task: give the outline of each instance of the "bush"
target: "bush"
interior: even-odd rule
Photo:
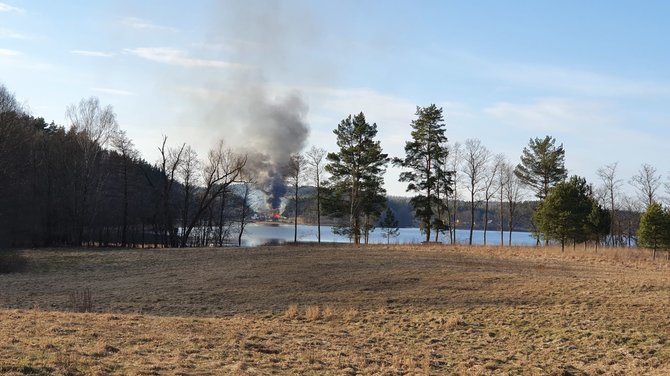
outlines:
[[[27,269],[28,264],[28,260],[20,252],[14,251],[0,251],[0,274],[7,273],[16,273],[21,272]]]

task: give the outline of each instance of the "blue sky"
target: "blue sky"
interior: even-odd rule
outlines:
[[[627,181],[644,162],[652,164],[664,175],[670,173],[665,152],[670,141],[670,55],[667,44],[670,3],[662,1],[462,1],[65,1],[0,0],[0,80],[32,109],[33,114],[64,125],[66,106],[93,95],[114,107],[121,127],[126,130],[146,159],[153,162],[163,133],[174,144],[188,142],[203,154],[219,137],[233,146],[251,142],[238,98],[247,87],[261,87],[270,102],[292,93],[300,95],[309,108],[306,116],[311,129],[307,143],[335,151],[334,127],[348,114],[363,111],[370,122],[377,122],[383,149],[393,156],[402,156],[416,105],[438,104],[444,108],[449,141],[462,143],[468,138],[477,138],[494,153],[503,153],[515,163],[531,137],[553,136],[566,147],[566,162],[570,173],[582,175],[597,184],[596,169],[618,161],[621,178]],[[392,168],[386,176],[388,192],[397,195],[404,194],[404,186],[396,182],[398,171]]]

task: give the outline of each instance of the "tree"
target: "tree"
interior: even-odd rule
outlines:
[[[340,123],[334,131],[337,138],[338,152],[329,153],[326,158],[329,162],[324,169],[331,174],[330,181],[330,191],[335,198],[330,200],[341,208],[330,207],[331,212],[340,215],[347,211],[349,219],[347,225],[336,228],[339,233],[347,234],[355,244],[360,244],[363,217],[366,201],[372,196],[384,196],[385,192],[383,188],[383,175],[389,160],[388,155],[383,153],[380,142],[374,139],[377,134],[377,124],[368,124],[362,112],[355,116],[350,115]],[[341,205],[347,205],[345,210]]]
[[[640,225],[638,231],[638,245],[642,247],[653,249],[653,259],[656,259],[656,250],[662,248],[667,249],[670,245],[670,213],[657,202],[651,202],[640,218]]]
[[[490,151],[477,139],[467,139],[465,143],[465,148],[463,166],[463,172],[465,175],[468,183],[467,185],[470,195],[470,222],[469,245],[472,245],[475,220],[475,198],[479,193],[485,189],[484,180],[486,167],[490,157]]]
[[[585,229],[588,239],[594,241],[596,252],[601,239],[610,232],[611,224],[611,215],[609,211],[605,209],[593,198],[590,212],[585,223],[586,229]]]
[[[133,142],[128,137],[125,131],[118,131],[112,142],[116,150],[121,153],[122,159],[123,192],[123,208],[122,229],[121,246],[126,247],[128,243],[128,224],[129,198],[129,168],[133,159],[137,158],[138,153],[134,148]]]
[[[386,237],[387,241],[387,245],[390,244],[390,238],[399,236],[399,229],[398,222],[395,217],[393,210],[389,207],[385,212],[382,220],[379,225],[382,230],[382,234]]]
[[[661,177],[657,173],[657,169],[649,164],[643,163],[637,175],[636,175],[631,178],[630,183],[632,185],[637,189],[640,200],[648,206],[657,201],[657,192],[661,185]]]
[[[194,213],[188,223],[184,225],[183,234],[181,238],[181,247],[187,246],[189,236],[194,228],[196,227],[203,216],[209,209],[211,204],[226,191],[231,184],[237,182],[242,173],[247,160],[246,155],[240,155],[235,153],[230,149],[224,147],[223,141],[219,141],[215,147],[209,151],[207,160],[203,166],[201,179],[202,185],[199,191]]]
[[[395,158],[393,163],[410,171],[403,171],[400,175],[400,182],[408,182],[407,191],[417,193],[411,201],[420,222],[420,227],[426,235],[426,242],[430,241],[431,230],[439,219],[437,213],[442,209],[446,210],[444,201],[438,198],[439,187],[445,187],[447,192],[451,192],[451,174],[446,168],[445,163],[448,153],[446,146],[447,138],[445,134],[446,130],[442,110],[432,103],[429,107],[417,107],[415,114],[417,118],[411,122],[411,140],[405,143],[405,159]]]
[[[192,206],[194,191],[198,183],[196,175],[201,163],[198,159],[197,153],[188,145],[183,150],[181,161],[177,169],[177,173],[181,179],[184,199],[183,201],[181,222],[182,230],[182,234],[185,234],[185,231],[190,219],[189,210]]]
[[[288,179],[294,190],[294,243],[297,243],[297,224],[299,204],[299,197],[300,183],[305,172],[306,158],[300,154],[292,154],[289,160],[287,174]]]
[[[569,181],[561,182],[551,189],[545,199],[540,204],[534,214],[534,219],[540,231],[546,240],[556,240],[560,242],[563,251],[567,240],[571,240],[575,243],[586,240],[585,228],[592,208],[591,188],[582,177],[573,176]]]
[[[621,179],[617,178],[617,172],[618,162],[613,163],[605,166],[598,169],[597,173],[601,180],[605,191],[606,203],[609,207],[611,218],[609,241],[612,245],[616,245],[617,241],[615,238],[615,228],[620,226],[618,221],[616,199],[618,198],[619,192],[623,182]]]
[[[521,163],[516,166],[515,173],[522,183],[532,189],[541,201],[548,195],[549,191],[553,186],[567,178],[567,171],[564,165],[565,152],[562,144],[557,147],[553,137],[547,136],[543,139],[530,139],[528,147],[524,147],[521,159]]]
[[[322,189],[321,185],[324,172],[324,161],[323,161],[327,154],[326,150],[312,146],[312,148],[305,153],[306,160],[312,180],[315,185],[316,191],[316,200],[317,222],[317,240],[319,244],[321,241],[321,199]]]
[[[447,157],[447,170],[451,175],[451,186],[452,190],[450,195],[448,191],[445,197],[452,197],[451,201],[453,206],[450,210],[452,214],[449,219],[450,235],[450,240],[453,245],[456,241],[456,225],[459,220],[457,216],[459,211],[460,197],[458,193],[458,189],[461,182],[461,176],[459,173],[462,163],[462,145],[458,142],[454,142]]]
[[[515,169],[513,165],[506,163],[502,169],[504,175],[505,189],[505,195],[507,199],[508,207],[508,246],[511,246],[512,234],[519,216],[517,212],[518,205],[522,198],[521,180],[514,174]]]
[[[88,99],[82,99],[78,104],[67,106],[66,117],[71,126],[71,130],[78,135],[77,140],[78,151],[82,155],[71,169],[75,175],[75,205],[74,210],[76,233],[76,244],[82,244],[85,230],[91,223],[96,213],[97,206],[96,201],[99,197],[99,188],[104,177],[101,169],[97,168],[104,148],[116,133],[118,128],[115,114],[111,106],[102,107],[98,98],[92,97]]]
[[[240,199],[239,218],[238,247],[240,247],[242,243],[242,238],[252,213],[250,199],[251,186],[250,188],[251,181],[245,180],[241,182],[242,190]]]

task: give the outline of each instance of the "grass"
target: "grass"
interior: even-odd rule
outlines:
[[[664,257],[651,262],[651,253],[639,250],[589,249],[468,247],[460,246],[374,246],[366,247],[303,245],[249,249],[111,250],[70,250],[22,251],[32,269],[0,276],[0,374],[96,374],[100,375],[167,374],[337,374],[464,374],[633,374],[670,375],[670,265]],[[88,291],[91,312],[81,312],[71,300],[72,291]]]

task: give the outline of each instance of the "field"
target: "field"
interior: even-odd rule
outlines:
[[[197,375],[333,374],[338,375],[373,374],[391,375],[433,374],[670,375],[670,265],[664,256],[652,262],[646,251],[576,249],[563,252],[555,248],[520,248],[429,246],[374,246],[357,248],[346,245],[292,245],[246,249],[102,250],[23,250],[30,263],[28,272],[0,275],[0,374]]]

